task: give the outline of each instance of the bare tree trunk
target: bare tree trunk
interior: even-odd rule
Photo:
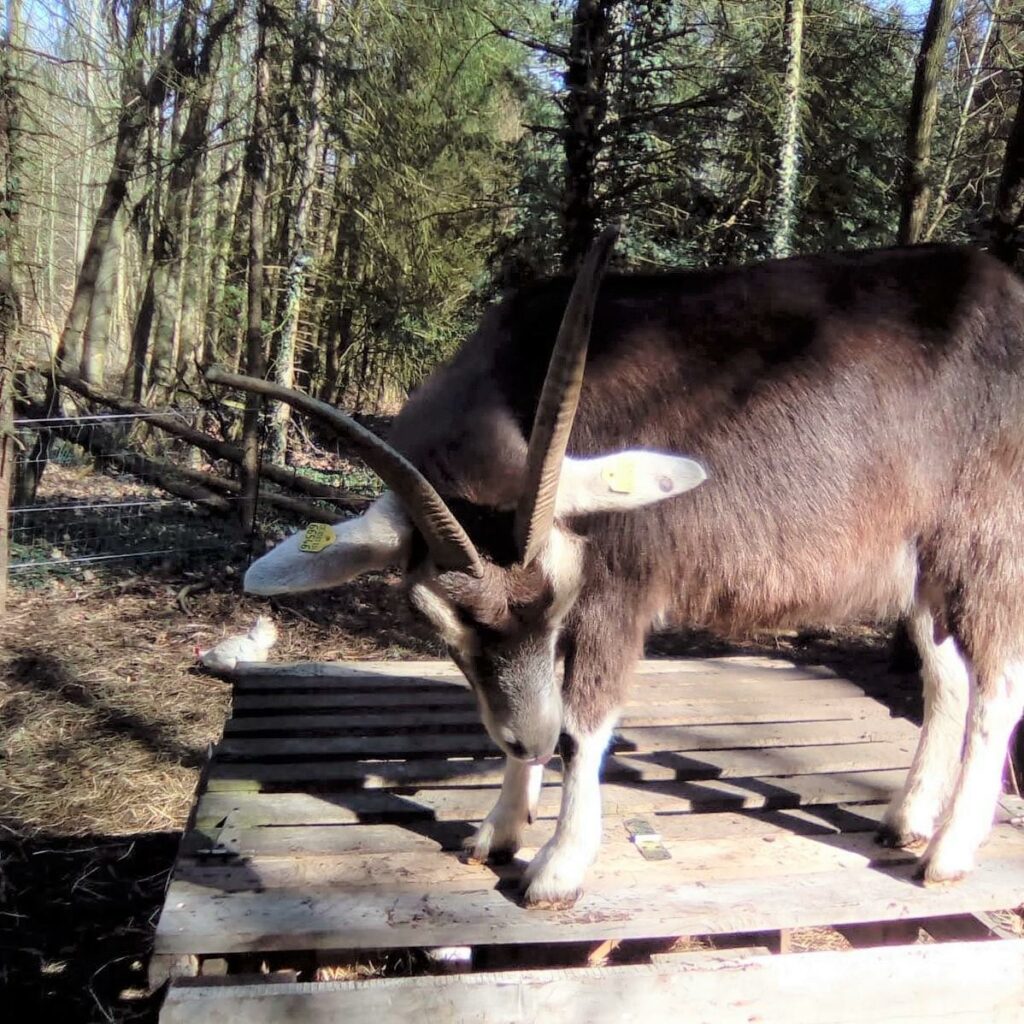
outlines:
[[[321,132],[320,117],[323,51],[322,38],[323,0],[309,0],[308,21],[303,34],[312,37],[312,46],[308,40],[296,38],[294,47],[306,51],[304,59],[310,63],[310,73],[304,140],[295,177],[295,196],[292,219],[291,257],[285,278],[285,298],[273,378],[282,387],[291,388],[294,382],[295,351],[306,269],[313,257],[307,250],[307,233]],[[271,426],[268,442],[268,458],[275,464],[284,464],[291,410],[287,403],[278,403],[272,407]],[[301,94],[305,89],[299,72],[296,93]]]
[[[985,58],[993,32],[999,18],[1000,0],[992,0],[991,10],[988,14],[986,26],[975,57],[971,60],[965,20],[961,33],[965,53],[970,72],[968,87],[961,106],[956,129],[949,148],[933,214],[927,228],[923,233],[923,241],[930,241],[940,225],[949,207],[949,189],[953,172],[965,133],[971,117],[978,84],[985,69]]]
[[[103,384],[112,324],[114,306],[118,290],[118,280],[124,231],[124,218],[118,214],[114,220],[109,243],[103,253],[93,298],[88,310],[87,327],[83,339],[80,375],[90,383]]]
[[[209,274],[209,292],[206,306],[203,363],[207,365],[225,357],[221,352],[221,334],[223,318],[223,304],[229,266],[229,256],[235,224],[238,219],[244,178],[238,165],[222,170],[220,198],[214,218],[211,242],[212,251]],[[227,356],[225,361],[237,363],[237,355],[233,358]],[[237,346],[232,340],[232,348],[237,352]]]
[[[201,170],[193,181],[189,218],[187,248],[183,258],[181,301],[176,359],[176,379],[182,383],[189,375],[189,367],[201,362],[204,346],[202,335],[204,318],[203,300],[207,292],[204,283],[207,249],[204,227],[204,209],[206,193],[205,173]]]
[[[1024,221],[1024,80],[1022,80],[1016,111],[1006,146],[1005,155],[992,216],[988,232],[988,247],[991,253],[1010,266],[1015,266],[1021,246]]]
[[[568,92],[564,112],[565,132],[564,136],[565,174],[562,202],[562,264],[565,269],[574,269],[582,261],[594,237],[598,214],[598,198],[596,192],[596,167],[602,144],[602,132],[608,105],[606,85],[612,29],[612,14],[618,0],[578,0],[573,15],[565,83]]]
[[[15,269],[17,255],[17,218],[20,198],[18,184],[20,98],[18,92],[19,79],[14,46],[21,42],[22,16],[20,0],[7,0],[0,53],[0,617],[6,610],[9,551],[9,501],[15,456],[13,413],[13,386],[17,368],[19,311]]]
[[[938,104],[938,88],[951,31],[956,0],[932,0],[918,57],[908,120],[905,152],[902,173],[901,204],[898,240],[901,245],[917,244],[922,232],[929,201],[927,177],[931,155],[931,147]]]
[[[804,0],[785,0],[784,35],[786,55],[786,67],[784,87],[785,115],[780,139],[778,183],[773,221],[771,248],[772,256],[781,258],[791,255],[794,235],[799,162],[799,138],[802,85],[802,53]]]
[[[245,170],[250,183],[250,222],[248,268],[248,303],[245,363],[247,376],[263,378],[266,371],[262,321],[264,274],[264,239],[266,192],[269,68],[266,39],[269,22],[268,0],[255,0],[258,37],[254,59],[255,91],[252,120],[245,158]],[[247,394],[243,419],[243,433],[242,494],[238,509],[243,530],[254,529],[259,488],[260,441],[259,436],[261,401],[256,394]]]
[[[116,217],[122,206],[139,157],[142,136],[150,120],[151,111],[163,102],[168,88],[168,78],[175,65],[182,62],[182,49],[194,26],[196,11],[194,0],[190,0],[183,5],[170,41],[150,79],[145,81],[137,67],[126,73],[122,109],[118,124],[114,160],[104,191],[76,283],[74,295],[61,338],[58,353],[58,363],[69,372],[77,371],[81,362],[82,340],[106,249],[110,243]],[[127,53],[132,54],[142,30],[142,4],[137,2],[129,16],[131,27]]]
[[[208,37],[197,56],[191,100],[185,126],[174,149],[175,158],[168,180],[167,197],[154,248],[154,312],[151,362],[149,367],[148,384],[151,394],[159,400],[166,399],[174,389],[176,372],[175,335],[179,327],[184,246],[190,218],[190,195],[200,173],[204,155],[210,110],[213,99],[213,66],[214,50],[219,38]],[[232,9],[226,16],[221,10],[221,22],[225,29],[236,13]]]

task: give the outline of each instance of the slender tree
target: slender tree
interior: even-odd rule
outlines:
[[[578,0],[573,12],[565,75],[564,128],[563,132],[565,164],[562,204],[562,263],[565,268],[575,268],[582,260],[595,236],[599,213],[597,186],[597,166],[603,143],[603,129],[608,107],[607,81],[614,28],[614,15],[618,0]]]
[[[1015,266],[1021,246],[1024,223],[1024,77],[1023,75],[1015,113],[1007,142],[1003,165],[991,220],[988,226],[988,244],[991,252],[1009,265]]]
[[[793,246],[799,166],[799,141],[802,88],[802,65],[804,0],[786,0],[784,18],[784,43],[786,66],[784,86],[784,113],[782,129],[780,133],[778,181],[776,193],[771,243],[771,254],[776,257],[790,256]]]
[[[255,91],[245,162],[250,194],[247,309],[245,371],[248,376],[264,378],[266,363],[262,320],[263,310],[266,187],[267,175],[268,120],[267,101],[270,68],[267,50],[267,33],[271,18],[269,0],[255,0],[257,40],[253,63]],[[259,485],[261,403],[259,397],[251,394],[246,397],[243,421],[242,493],[238,508],[242,529],[250,530],[255,522]]]
[[[898,239],[900,244],[908,245],[917,243],[923,230],[929,202],[928,174],[931,157],[931,149],[939,98],[939,86],[956,7],[956,0],[932,0],[917,61],[907,125],[906,145],[902,173],[900,217]]]
[[[291,225],[291,254],[285,276],[283,309],[274,365],[274,381],[286,388],[294,384],[296,342],[307,270],[315,257],[309,248],[308,230],[321,140],[321,122],[323,43],[323,0],[309,0],[306,19],[299,19],[295,43],[296,54],[303,54],[301,61],[297,56],[293,79],[295,86],[294,102],[305,111],[301,121],[304,131],[297,155]],[[284,464],[291,407],[284,403],[275,403],[272,412],[272,422],[268,443],[268,456],[273,463]],[[308,66],[308,74],[303,74],[303,65]]]
[[[18,364],[18,333],[20,306],[16,282],[15,264],[18,257],[17,244],[20,197],[19,172],[19,151],[20,103],[16,47],[22,38],[22,18],[20,0],[7,0],[0,49],[0,617],[5,612],[7,593],[7,570],[9,554],[8,518],[9,498],[16,454],[13,415],[14,380]]]

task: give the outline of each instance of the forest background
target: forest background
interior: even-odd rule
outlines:
[[[616,258],[629,268],[706,266],[781,254],[943,240],[976,242],[1014,261],[1021,202],[1018,129],[1024,7],[1018,0],[887,3],[838,0],[419,0],[7,0],[0,96],[0,288],[4,296],[5,375],[36,398],[46,385],[27,371],[49,366],[132,402],[159,407],[201,397],[201,368],[208,363],[261,371],[353,411],[388,411],[468,334],[484,305],[507,286],[575,264],[602,222],[625,217],[629,233]],[[280,416],[270,438],[272,459],[283,459],[286,427]]]

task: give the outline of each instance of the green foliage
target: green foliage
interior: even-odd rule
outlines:
[[[555,270],[560,265],[566,183],[567,94],[564,76],[578,0],[322,0],[264,0],[271,6],[265,321],[269,338],[279,329],[296,248],[292,218],[305,139],[317,131],[317,167],[305,234],[296,344],[299,386],[357,410],[390,410],[471,332],[483,306],[505,287]],[[601,0],[611,29],[606,69],[595,186],[599,222],[622,217],[628,230],[615,255],[619,265],[636,268],[713,265],[765,257],[777,177],[785,63],[782,0]],[[811,251],[890,244],[896,236],[899,168],[918,36],[902,4],[816,0],[806,6],[796,249]],[[129,47],[125,8],[116,6],[86,33],[69,8],[67,21],[37,28],[29,42],[66,63],[42,61],[22,69],[33,150],[23,169],[20,229],[31,279],[25,316],[33,338],[48,338],[64,320],[98,196],[110,167],[122,92],[139,59],[150,74],[167,25],[145,4],[147,27]],[[202,354],[230,363],[241,350],[247,299],[248,198],[240,166],[252,115],[254,8],[250,3],[215,55],[214,103],[186,257],[199,265],[184,281],[201,282],[204,339],[179,329],[178,366],[189,384]],[[1018,88],[1010,69],[1020,67],[1019,5],[1003,0],[1003,19],[992,26],[991,0],[964,0],[948,57],[933,153],[933,203],[925,222],[934,239],[971,239],[987,221]],[[152,263],[153,237],[167,208],[167,182],[194,93],[174,74],[166,103],[154,114],[125,204],[127,235],[121,260],[123,308],[116,311],[105,364],[118,379],[130,361],[127,344]],[[321,110],[313,111],[310,86],[317,61],[324,85]],[[204,14],[188,41],[197,56],[211,23]]]

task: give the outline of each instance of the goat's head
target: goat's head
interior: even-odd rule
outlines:
[[[245,578],[246,590],[259,594],[280,594],[332,587],[368,570],[404,563],[409,604],[431,624],[474,688],[487,731],[507,755],[526,761],[544,761],[552,754],[562,727],[562,705],[556,670],[560,627],[583,587],[583,540],[568,527],[569,520],[589,513],[632,510],[673,496],[698,485],[706,477],[702,468],[690,459],[648,451],[624,451],[589,459],[568,458],[565,451],[579,397],[597,289],[618,232],[606,229],[584,262],[573,288],[551,358],[527,450],[523,492],[515,509],[487,509],[443,497],[402,455],[340,413],[308,398],[221,374],[212,378],[272,394],[329,421],[390,487],[360,518],[290,537],[252,565]]]

